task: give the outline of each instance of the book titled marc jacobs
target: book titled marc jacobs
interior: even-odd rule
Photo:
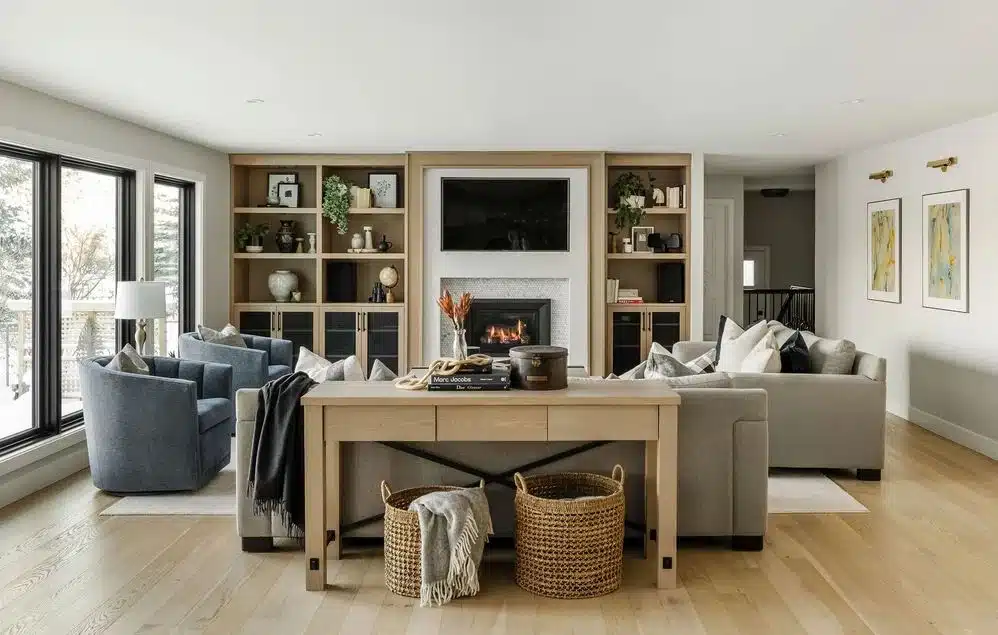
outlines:
[[[458,374],[447,376],[432,376],[429,382],[428,389],[433,390],[504,390],[510,387],[510,377],[508,372],[495,371],[488,374]]]

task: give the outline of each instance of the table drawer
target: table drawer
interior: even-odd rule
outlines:
[[[572,440],[646,440],[658,438],[658,406],[549,406],[548,411],[548,441]]]
[[[324,408],[324,422],[326,439],[337,441],[435,441],[435,410],[433,406],[411,406],[403,407],[381,406],[344,406]]]
[[[543,406],[437,406],[437,441],[545,441],[547,437],[547,408]]]

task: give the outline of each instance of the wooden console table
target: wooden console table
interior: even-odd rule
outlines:
[[[622,382],[572,383],[566,390],[547,391],[459,392],[413,392],[396,389],[391,383],[322,382],[301,399],[305,410],[306,590],[323,590],[326,585],[326,557],[340,558],[342,538],[340,525],[341,441],[598,441],[645,440],[645,554],[654,564],[658,588],[676,587],[677,475],[677,413],[680,397],[654,382]]]

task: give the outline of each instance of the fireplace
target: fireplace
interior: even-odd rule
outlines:
[[[551,300],[547,299],[508,300],[475,298],[466,322],[466,340],[469,347],[478,347],[477,352],[494,356],[507,356],[510,348],[521,345],[551,343]]]

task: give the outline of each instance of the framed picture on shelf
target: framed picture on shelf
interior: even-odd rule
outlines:
[[[398,178],[397,174],[391,173],[371,173],[369,176],[369,187],[372,192],[374,200],[374,207],[379,208],[397,208],[397,182]]]
[[[268,173],[268,192],[267,194],[268,204],[272,203],[279,204],[280,196],[278,189],[279,184],[286,183],[297,183],[297,173]]]
[[[633,252],[638,253],[647,253],[653,251],[648,243],[648,236],[655,232],[655,228],[650,226],[634,226],[631,230],[631,242],[633,246]]]
[[[969,311],[968,293],[969,265],[968,251],[969,199],[969,189],[962,189],[923,195],[922,200],[922,305],[926,307],[965,313]]]
[[[296,183],[279,183],[277,186],[280,207],[294,208],[298,208],[299,204],[300,184]]]
[[[867,296],[868,300],[896,303],[900,303],[901,259],[900,248],[901,242],[901,199],[895,198],[867,203],[867,235],[868,252],[866,257],[867,263]]]

